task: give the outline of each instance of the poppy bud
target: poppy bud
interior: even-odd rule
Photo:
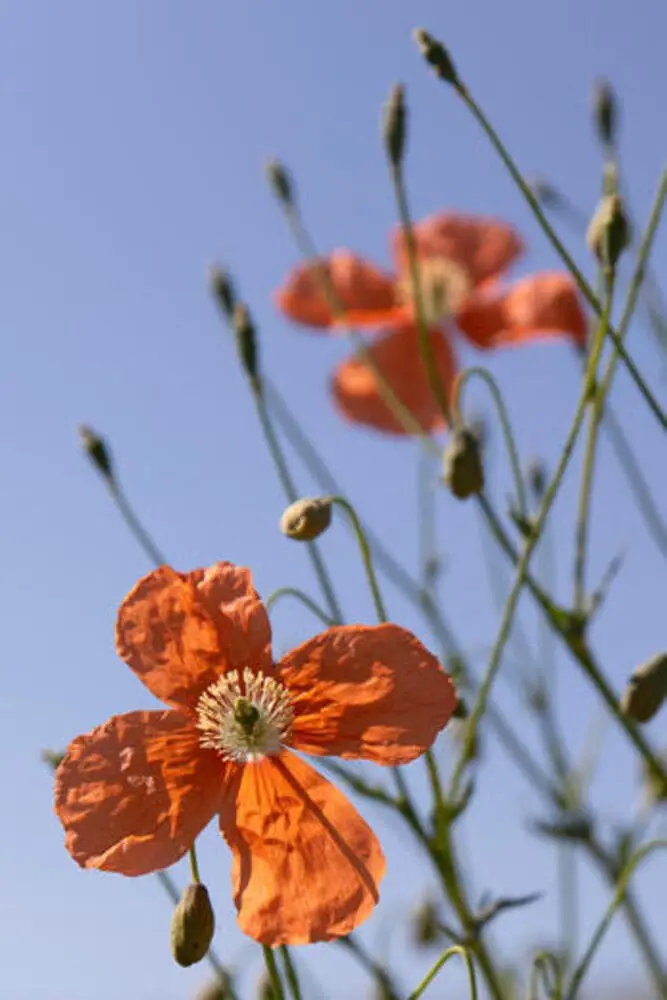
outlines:
[[[403,159],[406,139],[406,126],[407,112],[405,102],[404,88],[401,84],[397,84],[393,87],[384,109],[383,126],[383,135],[389,160],[394,167],[399,167]]]
[[[605,267],[614,268],[625,248],[629,245],[631,237],[630,224],[624,206],[622,198],[616,194],[603,196],[593,216],[587,232],[587,243],[590,250]]]
[[[231,319],[233,315],[236,303],[236,296],[234,286],[230,275],[226,268],[214,264],[208,267],[208,282],[215,298],[227,319]]]
[[[214,981],[204,986],[196,995],[196,1000],[231,1000],[232,994],[230,990],[231,983],[227,974],[221,971],[219,980]]]
[[[47,749],[43,749],[40,754],[42,761],[48,765],[55,772],[65,756],[65,751],[55,751]]]
[[[280,529],[287,537],[301,541],[313,541],[327,530],[331,522],[332,512],[332,502],[330,497],[322,497],[320,498],[304,498],[290,505],[284,512],[280,520]]]
[[[267,179],[277,199],[286,207],[293,207],[294,202],[292,181],[286,169],[279,161],[274,159],[267,162],[265,168]]]
[[[109,450],[103,438],[99,437],[88,425],[80,425],[78,429],[81,444],[84,451],[94,466],[107,480],[112,481],[114,477],[112,462]]]
[[[612,146],[615,141],[617,128],[618,108],[616,97],[607,80],[599,79],[594,82],[591,94],[591,105],[595,126],[602,143],[607,146]]]
[[[653,718],[659,710],[667,696],[667,654],[662,653],[653,657],[634,671],[621,697],[621,707],[624,713],[637,722],[644,723]]]
[[[438,943],[442,938],[442,932],[439,925],[437,905],[431,900],[426,900],[414,910],[412,922],[412,935],[414,943],[417,947],[426,948]]]
[[[236,336],[239,356],[244,369],[249,378],[256,383],[258,378],[258,356],[256,330],[249,310],[243,303],[237,302],[233,310],[233,323]]]
[[[207,888],[201,883],[197,882],[189,884],[184,890],[182,896],[174,911],[171,924],[171,947],[174,958],[179,965],[186,967],[201,961],[207,953],[213,936],[215,923],[214,915]]]
[[[446,448],[443,457],[443,479],[453,495],[460,499],[464,499],[481,492],[484,486],[484,472],[481,457],[480,447],[477,437],[470,430],[463,428],[454,431]]]
[[[460,83],[456,70],[450,56],[445,47],[424,29],[419,28],[414,30],[413,37],[417,44],[423,57],[429,63],[437,77],[458,87]]]

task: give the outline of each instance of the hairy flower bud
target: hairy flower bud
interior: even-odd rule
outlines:
[[[289,174],[286,168],[276,159],[272,159],[267,162],[265,168],[267,179],[277,199],[286,207],[293,207],[294,203],[293,185]]]
[[[208,271],[208,280],[209,286],[216,300],[227,319],[231,319],[234,313],[236,302],[236,296],[233,282],[227,269],[214,264],[209,266]]]
[[[647,722],[655,716],[667,697],[667,653],[662,653],[653,657],[636,669],[631,676],[621,698],[621,707],[624,713],[637,722],[643,723]]]
[[[464,499],[481,492],[484,486],[484,473],[479,442],[477,436],[468,429],[462,428],[453,431],[443,455],[443,480],[455,496],[460,499]]]
[[[257,381],[259,368],[256,330],[249,310],[243,303],[237,302],[234,307],[233,314],[233,324],[236,335],[238,353],[245,372],[253,382]]]
[[[301,541],[312,541],[318,537],[327,530],[331,522],[332,512],[332,502],[330,497],[321,497],[319,498],[304,498],[290,505],[284,512],[280,520],[280,530],[290,538]]]
[[[88,425],[80,425],[78,429],[81,444],[84,451],[93,465],[107,480],[112,481],[114,477],[113,468],[110,452],[104,439],[98,435]]]
[[[213,936],[215,923],[214,914],[207,889],[202,883],[196,882],[186,887],[174,911],[171,924],[171,947],[173,955],[178,964],[186,967],[201,961],[207,953]]]
[[[603,144],[609,146],[614,144],[617,130],[618,108],[617,101],[609,82],[603,79],[599,79],[594,82],[591,93],[591,105],[594,122],[599,138]]]
[[[629,245],[631,238],[630,223],[626,213],[622,198],[617,193],[603,196],[593,216],[587,232],[587,243],[590,250],[604,266],[614,269],[625,248]]]
[[[424,29],[418,28],[413,33],[413,37],[417,44],[423,57],[432,68],[437,77],[455,86],[460,86],[460,81],[451,57],[443,45]]]
[[[384,110],[382,130],[388,157],[391,164],[396,167],[400,166],[403,159],[406,139],[406,129],[407,111],[405,101],[404,86],[397,83],[392,89]]]

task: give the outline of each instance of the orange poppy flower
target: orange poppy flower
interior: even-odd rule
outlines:
[[[576,343],[585,343],[586,322],[573,278],[563,272],[544,272],[525,277],[508,288],[498,280],[521,253],[524,245],[512,227],[496,219],[453,213],[438,213],[413,226],[419,263],[422,300],[438,369],[445,388],[451,389],[456,369],[455,357],[448,334],[453,326],[478,349],[486,350],[553,336],[573,338]],[[293,270],[275,296],[279,308],[289,318],[309,327],[329,331],[345,326],[385,330],[369,346],[376,363],[400,400],[412,409],[424,431],[435,431],[444,423],[429,387],[417,348],[414,295],[402,230],[396,229],[392,239],[395,273],[391,275],[350,251],[338,250],[322,261],[345,313],[335,316],[323,294],[312,264],[302,265]],[[385,404],[372,371],[358,355],[339,364],[332,377],[332,391],[338,409],[349,419],[391,433],[405,433],[405,429]]]
[[[377,838],[344,795],[291,750],[400,766],[424,753],[451,716],[457,699],[451,680],[437,661],[411,633],[395,625],[333,627],[289,652],[277,665],[272,661],[270,623],[247,569],[220,562],[209,569],[180,574],[165,565],[139,581],[120,606],[116,634],[117,652],[168,710],[134,712],[116,717],[72,742],[56,774],[55,802],[70,854],[80,865],[135,876],[166,868],[182,857],[215,814],[233,855],[232,882],[240,927],[250,936],[269,946],[325,941],[347,934],[371,913],[386,864]]]

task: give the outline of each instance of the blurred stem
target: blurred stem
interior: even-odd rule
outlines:
[[[605,935],[614,915],[626,897],[628,884],[635,869],[641,861],[656,850],[667,848],[667,841],[653,841],[638,850],[618,876],[616,891],[609,906],[594,933],[590,943],[574,972],[565,996],[565,1000],[574,1000],[595,954]],[[658,988],[661,1000],[667,999],[667,977],[655,955],[645,952],[644,956]]]
[[[455,945],[450,947],[441,955],[432,968],[427,974],[414,992],[410,994],[408,1000],[418,1000],[438,974],[441,969],[451,957],[458,954],[462,957],[466,965],[468,976],[470,1000],[477,1000],[478,996],[474,966],[467,948],[459,945]]]
[[[563,996],[562,970],[556,957],[547,951],[542,951],[534,959],[531,971],[528,1000],[539,1000],[538,993],[540,975],[545,992],[550,1000],[562,1000]],[[553,977],[553,984],[547,980],[547,967],[551,970]]]
[[[515,482],[519,512],[523,520],[527,520],[528,512],[525,485],[516,443],[507,409],[501,392],[495,380],[490,372],[480,367],[471,367],[462,371],[457,380],[452,401],[452,408],[454,424],[462,424],[460,409],[463,390],[471,378],[475,377],[483,380],[491,393],[497,410]]]
[[[407,253],[409,274],[416,312],[420,354],[431,392],[446,423],[451,424],[450,406],[447,390],[439,373],[431,340],[425,311],[422,285],[417,250],[407,198],[407,192],[401,164],[395,161],[390,168],[391,179],[396,198],[405,248]]]
[[[268,976],[271,984],[274,995],[273,1000],[286,1000],[281,979],[273,951],[270,947],[263,945],[262,947]]]
[[[292,996],[292,1000],[302,1000],[302,996],[297,971],[292,959],[289,949],[285,944],[280,949],[284,964],[286,977],[290,990]]]
[[[195,842],[193,843],[189,850],[189,858],[192,881],[195,883],[199,883],[201,881],[200,877],[198,861]]]
[[[114,477],[106,480],[110,494],[129,530],[151,562],[156,566],[168,565],[168,561],[161,552],[151,536],[138,518],[118,480]]]
[[[508,598],[502,622],[476,702],[468,722],[464,747],[452,777],[452,796],[456,797],[463,772],[468,762],[477,727],[484,714],[490,690],[500,665],[504,648],[510,634],[514,616],[525,581],[531,556],[539,539],[573,453],[575,444],[582,426],[589,402],[591,386],[594,382],[608,328],[611,301],[608,295],[592,350],[581,396],[558,464],[553,478],[546,490],[536,521],[526,541],[516,569],[515,581]]]
[[[289,470],[271,419],[261,386],[258,391],[253,390],[253,395],[258,415],[264,436],[284,491],[289,502],[294,503],[300,498]],[[331,579],[316,542],[306,542],[307,548],[314,571],[319,582],[329,608],[331,618],[337,622],[342,622],[343,618],[342,612],[337,600]]]
[[[366,576],[371,592],[378,620],[383,623],[387,621],[387,614],[373,565],[370,547],[361,523],[353,506],[341,495],[331,496],[331,502],[345,512],[351,523],[358,543]]]
[[[357,961],[377,982],[380,989],[384,991],[385,996],[384,1000],[400,1000],[401,994],[386,969],[378,962],[372,956],[356,936],[351,935],[337,939],[336,943],[349,951]]]
[[[438,570],[436,543],[435,518],[435,508],[433,482],[433,461],[431,455],[420,448],[417,458],[418,468],[417,472],[418,488],[418,519],[421,586],[425,592],[432,595]]]
[[[603,317],[605,309],[576,263],[559,238],[543,212],[534,194],[524,179],[514,161],[484,113],[465,86],[459,83],[453,85],[489,139],[532,210],[541,227],[575,280],[582,294],[599,318]],[[625,350],[616,332],[609,324],[607,319],[608,335],[614,344],[630,375],[652,412],[663,428],[667,431],[667,414],[661,408],[632,359]]]
[[[293,597],[306,607],[327,626],[333,626],[337,622],[332,618],[313,600],[309,596],[299,589],[294,587],[280,587],[273,591],[266,600],[265,605],[268,613],[273,608],[278,601],[285,597]]]

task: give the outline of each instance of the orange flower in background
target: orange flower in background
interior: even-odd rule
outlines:
[[[233,855],[232,882],[240,927],[253,938],[270,946],[326,941],[347,934],[371,913],[386,864],[377,838],[344,795],[287,747],[316,756],[337,756],[395,766],[410,762],[423,753],[450,719],[457,700],[453,684],[438,662],[411,633],[395,625],[333,627],[292,650],[276,665],[272,660],[270,623],[248,570],[220,562],[208,569],[182,574],[164,566],[140,580],[120,606],[116,634],[117,652],[168,710],[134,712],[116,717],[72,742],[56,774],[55,809],[66,831],[66,848],[79,865],[135,876],[166,868],[181,858],[215,814]]]
[[[579,344],[585,343],[586,322],[573,278],[562,272],[542,272],[524,278],[507,287],[499,279],[523,251],[523,244],[513,228],[504,222],[485,217],[441,212],[413,226],[419,264],[423,305],[438,369],[445,388],[451,389],[457,366],[449,335],[454,327],[478,349],[486,350],[553,337],[569,337]],[[322,261],[344,309],[344,318],[333,314],[321,289],[312,263],[296,267],[276,294],[277,305],[287,317],[303,325],[332,332],[342,325],[385,330],[368,345],[378,366],[402,402],[412,408],[425,432],[443,427],[443,419],[429,389],[418,350],[414,289],[409,274],[403,233],[398,228],[392,238],[395,273],[391,275],[348,250],[338,250]],[[393,416],[381,397],[374,374],[359,356],[354,356],[337,367],[332,378],[332,392],[339,411],[349,419],[391,433],[406,433],[402,424]]]

